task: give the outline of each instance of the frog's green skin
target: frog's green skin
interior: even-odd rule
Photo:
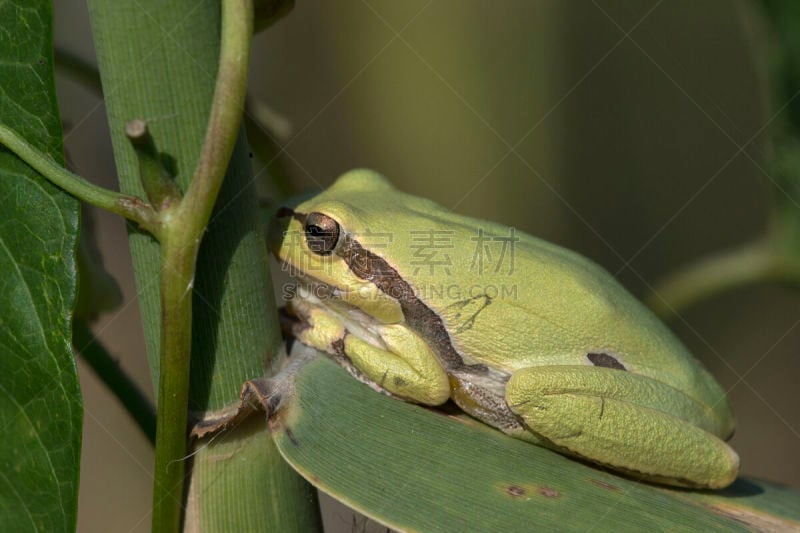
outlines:
[[[734,421],[724,392],[667,328],[599,266],[575,253],[501,225],[457,215],[428,200],[402,193],[374,171],[358,170],[347,173],[326,191],[280,214],[281,227],[273,230],[273,248],[286,267],[303,282],[286,309],[298,318],[292,332],[302,342],[329,353],[359,379],[382,392],[421,404],[438,405],[451,399],[470,414],[508,434],[599,463],[641,479],[681,486],[718,488],[729,485],[737,475],[739,458],[724,442],[733,433]],[[485,238],[518,238],[499,264],[500,244],[493,244],[494,261],[480,269],[476,263],[479,229]],[[430,236],[435,235],[439,244],[430,247]]]

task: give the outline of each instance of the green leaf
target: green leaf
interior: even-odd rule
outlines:
[[[74,304],[76,289],[75,251],[78,226],[78,203],[50,184],[5,149],[0,149],[0,278],[0,414],[2,473],[0,480],[0,531],[69,531],[75,528],[81,435],[82,405],[75,364],[70,347],[70,311]],[[63,162],[60,125],[53,76],[51,9],[48,1],[10,0],[0,3],[0,120],[59,162]]]
[[[747,531],[746,524],[776,531],[800,526],[800,493],[759,482],[740,479],[726,491],[713,493],[661,488],[618,476],[547,450],[506,436],[467,417],[447,415],[380,395],[359,383],[329,359],[320,357],[307,364],[296,376],[294,389],[273,425],[274,439],[285,460],[317,487],[382,524],[403,531],[483,531],[582,530]]]

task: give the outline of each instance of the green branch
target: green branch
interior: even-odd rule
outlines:
[[[147,397],[131,378],[124,372],[102,344],[94,336],[86,323],[82,321],[76,321],[73,325],[73,346],[90,366],[100,379],[117,398],[151,443],[155,443],[156,423],[155,408]]]
[[[657,285],[646,299],[648,306],[660,317],[665,318],[695,303],[732,289],[764,282],[775,281],[793,283],[800,283],[800,271],[798,265],[776,251],[770,240],[761,240],[698,260],[672,274]]]
[[[178,204],[164,211],[164,225],[161,236],[161,294],[162,322],[155,467],[154,498],[152,529],[155,533],[180,531],[185,464],[191,346],[192,298],[195,265],[201,239],[209,220],[233,150],[241,120],[246,91],[247,71],[253,26],[253,8],[251,0],[223,0],[222,7],[220,58],[211,112],[199,161],[183,200]]]
[[[178,216],[191,225],[187,232],[201,235],[210,217],[212,209],[235,144],[245,103],[248,65],[253,26],[253,11],[252,0],[227,0],[222,2],[222,22],[220,60],[211,112],[199,161],[184,199],[179,208]]]
[[[51,182],[77,198],[90,204],[120,215],[137,223],[144,229],[155,235],[158,231],[158,216],[154,209],[148,204],[139,198],[108,190],[93,184],[62,167],[55,161],[31,145],[12,130],[4,125],[0,125],[0,143],[4,145],[12,152]]]

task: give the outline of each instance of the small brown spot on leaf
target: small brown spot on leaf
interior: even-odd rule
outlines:
[[[526,493],[525,489],[517,485],[509,485],[506,489],[506,491],[510,496],[515,497],[523,497]]]
[[[394,376],[393,379],[395,386],[399,387],[403,387],[407,385],[407,381],[401,377],[399,376]]]
[[[599,487],[607,490],[616,491],[621,491],[620,487],[618,487],[614,485],[600,480],[594,479],[590,479],[590,482]]]
[[[560,496],[559,491],[553,488],[545,486],[539,488],[539,493],[543,496],[547,498],[556,498]]]
[[[558,498],[562,495],[557,489],[547,486],[541,486],[533,484],[514,483],[509,484],[503,483],[496,486],[505,494],[514,500],[523,501],[529,501],[537,495],[550,499]]]

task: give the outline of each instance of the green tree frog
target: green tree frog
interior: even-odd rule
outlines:
[[[686,487],[722,488],[734,481],[740,464],[737,454],[725,443],[734,430],[734,420],[724,391],[663,324],[601,267],[576,253],[502,225],[458,215],[428,200],[400,192],[380,175],[368,170],[354,170],[340,177],[330,188],[306,201],[280,210],[271,234],[271,246],[282,263],[299,281],[286,306],[290,331],[301,342],[329,354],[353,376],[378,391],[414,403],[435,406],[451,400],[465,412],[511,436],[554,449],[648,481]]]

